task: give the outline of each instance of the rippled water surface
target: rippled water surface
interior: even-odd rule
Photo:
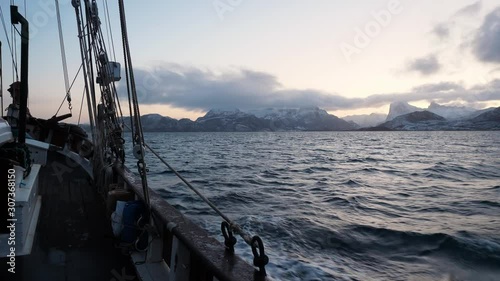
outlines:
[[[285,132],[281,133],[147,133],[145,140],[227,214],[251,233],[262,235],[271,262],[267,270],[275,280],[500,280],[500,132]],[[168,201],[220,239],[220,219],[157,160],[148,154],[151,185]],[[237,252],[251,262],[251,251],[240,239],[237,245]]]

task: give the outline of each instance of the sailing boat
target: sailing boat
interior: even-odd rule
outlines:
[[[0,120],[0,153],[2,180],[1,195],[2,204],[0,238],[1,264],[5,266],[0,273],[2,280],[267,280],[265,268],[268,261],[262,240],[257,236],[250,236],[224,214],[147,145],[143,134],[128,38],[124,4],[123,0],[118,0],[124,55],[125,79],[121,79],[121,64],[109,60],[96,0],[73,0],[77,26],[85,88],[91,131],[91,137],[78,126],[60,122],[72,115],[55,116],[49,119],[34,118],[30,115],[27,105],[28,92],[29,24],[16,7],[11,5],[11,23],[21,26],[21,79],[11,84],[10,91],[13,101],[5,117]],[[221,243],[170,205],[148,186],[146,162],[144,158],[146,149],[150,150],[222,217],[221,231],[226,241]],[[137,160],[137,173],[132,172],[125,165],[124,121],[115,84],[118,80],[125,80],[129,101],[133,153]],[[237,233],[249,245],[254,256],[253,267],[234,253]]]

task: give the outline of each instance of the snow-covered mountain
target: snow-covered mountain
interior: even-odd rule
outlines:
[[[325,116],[330,115],[326,111],[317,107],[302,107],[300,108],[268,108],[264,109],[252,110],[247,111],[249,114],[253,114],[257,117],[266,119],[289,118],[298,119],[310,115],[318,115]]]
[[[386,120],[387,116],[386,114],[372,113],[373,114],[365,115],[354,115],[346,116],[341,119],[343,119],[349,122],[353,122],[360,126],[361,127],[371,127],[376,126],[382,123]]]
[[[477,122],[475,123],[484,122],[494,122],[498,123],[498,127],[500,127],[500,107],[496,108],[488,109],[479,115],[471,119],[472,122]]]
[[[488,108],[474,111],[474,112],[464,118],[465,119],[472,119],[479,116],[480,115],[487,112],[493,111],[498,109],[499,108],[492,107],[490,108]]]
[[[141,121],[143,128],[151,129],[154,131],[158,131],[171,130],[171,128],[173,128],[177,126],[178,120],[168,117],[161,116],[160,114],[149,114],[141,116]]]
[[[333,115],[328,114],[326,111],[317,107],[304,107],[300,108],[269,108],[261,110],[250,110],[248,113],[264,120],[268,121],[269,129],[273,131],[288,130],[325,131],[348,130],[356,129],[354,125]]]
[[[477,110],[473,108],[462,106],[453,106],[439,105],[439,104],[435,102],[431,102],[427,110],[431,112],[441,116],[449,120],[454,120],[461,119],[465,118],[469,116]]]
[[[229,131],[328,131],[351,130],[356,129],[355,125],[327,113],[326,111],[316,107],[309,107],[307,108],[285,109],[269,109],[245,112],[238,109],[216,109],[208,111],[204,116],[199,118],[195,121],[184,119],[178,120],[156,114],[145,115],[141,117],[144,131]],[[128,117],[126,122],[129,122]]]
[[[400,116],[414,112],[425,110],[411,105],[406,102],[394,102],[390,104],[390,107],[389,112],[387,116],[386,121],[390,121],[399,116]]]
[[[359,128],[353,119],[348,121],[339,118],[317,107],[287,109],[283,108],[277,109],[272,108],[261,110],[243,111],[236,109],[225,109],[211,110],[195,121],[184,119],[179,120],[157,114],[149,114],[141,117],[144,131],[169,132],[186,132],[197,131],[212,132],[222,131],[226,132],[239,131],[332,131],[355,130]],[[465,117],[450,120],[450,116],[459,116],[470,110],[466,108],[452,107],[433,104],[431,108],[437,108],[448,114],[448,120],[438,114],[425,110],[419,110],[398,116],[375,127],[365,127],[365,130],[500,130],[500,108],[493,108],[476,111]],[[417,108],[404,103],[397,103],[390,107],[393,115]],[[130,125],[130,120],[126,116],[125,122]],[[384,116],[374,115],[379,118]]]
[[[447,122],[445,118],[434,113],[427,111],[416,111],[410,113],[395,117],[395,118],[380,125],[380,127],[389,129],[394,130],[426,130],[426,128],[431,128],[438,125],[445,124]]]
[[[483,112],[470,107],[463,106],[459,106],[441,105],[435,102],[431,102],[427,109],[415,107],[405,102],[395,102],[390,105],[390,109],[386,121],[390,121],[399,116],[418,111],[428,111],[443,117],[449,120],[469,119],[473,116],[477,116]]]
[[[489,109],[472,118],[467,118],[450,120],[429,111],[417,111],[397,117],[378,126],[371,128],[367,128],[367,130],[408,130],[412,131],[417,130],[421,131],[456,130],[500,130],[500,107],[498,108]]]
[[[195,130],[198,131],[260,131],[266,126],[266,122],[255,116],[251,114],[243,112],[238,109],[225,110],[221,109],[217,109],[208,111],[205,116],[198,118],[195,122]]]
[[[212,109],[207,112],[202,118],[204,119],[202,120],[208,120],[212,118],[234,117],[236,116],[239,117],[243,117],[247,115],[247,113],[243,112],[236,108],[232,109]]]

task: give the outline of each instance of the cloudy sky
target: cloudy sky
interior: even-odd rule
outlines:
[[[418,106],[426,106],[432,101],[447,104],[459,104],[481,108],[500,105],[500,74],[500,3],[496,0],[420,0],[355,0],[351,1],[329,0],[299,0],[277,1],[255,0],[152,0],[148,1],[126,1],[129,36],[143,114],[155,112],[177,118],[187,117],[194,119],[212,108],[231,108],[250,109],[266,107],[285,107],[318,106],[338,116],[377,112],[387,112],[389,103],[396,101],[406,101]],[[64,85],[53,0],[29,0],[26,9],[31,25],[32,38],[30,49],[30,109],[35,116],[48,117],[53,115],[64,97]],[[69,0],[60,0],[70,79],[74,76],[80,64],[74,10]],[[122,61],[117,9],[115,1],[109,1],[109,6],[117,60]],[[4,85],[12,83],[11,61],[3,28],[0,39],[3,43]],[[73,122],[77,120],[83,88],[79,78],[72,90],[74,113]],[[8,23],[9,0],[1,0],[0,3]],[[99,1],[101,20],[105,23],[103,2]],[[24,1],[17,0],[20,10],[24,12]],[[63,105],[60,115],[68,112],[67,105]]]

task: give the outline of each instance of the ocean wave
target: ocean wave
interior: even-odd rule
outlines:
[[[381,162],[385,162],[385,160],[381,158],[377,158],[369,156],[368,157],[352,158],[347,159],[346,162],[347,163],[372,163]]]
[[[495,169],[491,169],[491,167],[487,167],[480,164],[475,167],[466,167],[455,164],[446,164],[442,162],[439,162],[434,165],[430,167],[423,169],[425,171],[430,172],[429,176],[430,175],[434,177],[449,178],[459,180],[465,177],[468,179],[472,178],[479,179],[488,179],[495,175],[495,173],[499,172]]]
[[[194,174],[199,172],[192,170],[177,170],[178,173],[182,175],[185,174]],[[169,174],[175,175],[174,174],[174,172],[171,170],[165,170],[160,172],[154,173],[159,175],[166,174],[164,175]]]
[[[431,256],[444,255],[452,259],[458,259],[479,264],[485,264],[498,266],[500,263],[500,244],[495,242],[469,235],[471,237],[461,237],[457,235],[451,235],[443,233],[423,233],[408,231],[401,231],[385,228],[381,228],[363,225],[357,225],[344,229],[344,235],[351,238],[348,243],[353,250],[364,251],[421,256]]]
[[[469,202],[471,203],[469,204],[475,204],[482,205],[486,207],[493,207],[500,208],[500,202],[496,201],[484,200],[474,200]]]
[[[240,192],[227,192],[221,195],[213,196],[210,198],[213,203],[218,204],[230,205],[231,204],[246,204],[248,208],[248,206],[252,206],[252,204],[256,202],[258,199],[255,195],[255,193],[251,194]]]
[[[326,203],[331,203],[338,207],[339,206],[351,206],[351,202],[348,200],[344,198],[336,196],[328,196],[322,201]]]
[[[376,168],[370,167],[366,167],[359,170],[361,172],[375,173],[380,172],[380,170]]]
[[[312,174],[318,172],[329,172],[333,171],[332,168],[317,166],[313,166],[300,170],[294,170],[299,172],[301,173],[310,174]]]
[[[343,185],[354,186],[363,186],[362,184],[357,182],[357,181],[350,179],[342,183]]]

